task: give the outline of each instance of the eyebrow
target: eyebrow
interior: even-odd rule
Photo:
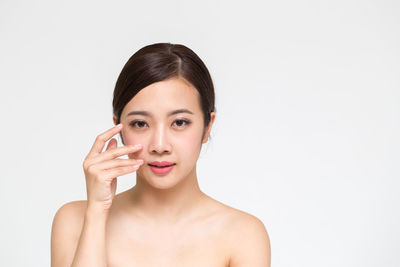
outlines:
[[[168,116],[170,116],[181,113],[186,113],[191,114],[193,115],[194,113],[187,109],[176,109],[178,110],[174,110],[168,113]],[[152,114],[150,112],[146,111],[132,111],[128,113],[127,116],[134,115],[152,116]]]

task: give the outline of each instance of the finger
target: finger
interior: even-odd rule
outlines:
[[[105,170],[119,167],[130,166],[139,164],[143,164],[143,160],[139,159],[124,159],[116,158],[118,159],[109,160],[96,164],[96,168],[98,169]]]
[[[110,180],[123,175],[136,171],[140,166],[136,165],[131,165],[133,166],[127,166],[115,168],[109,170],[105,170],[104,173],[106,177],[110,177]]]
[[[117,146],[117,140],[114,138],[112,138],[108,143],[107,148],[106,146],[106,151],[112,149],[112,148],[116,148]]]
[[[97,136],[95,141],[88,155],[89,157],[101,153],[103,149],[106,142],[113,136],[119,132],[122,128],[123,127],[122,124],[119,124],[117,125],[103,133]]]
[[[129,145],[130,146],[125,146],[113,148],[106,151],[90,159],[90,161],[89,165],[96,164],[109,160],[112,160],[120,156],[126,155],[131,153],[135,153],[141,149],[142,149],[142,145],[140,144],[136,144],[135,146]]]

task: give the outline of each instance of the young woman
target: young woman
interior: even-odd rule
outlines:
[[[200,190],[196,173],[196,164],[203,144],[207,142],[215,119],[214,90],[212,79],[202,60],[190,49],[183,45],[164,43],[158,43],[144,47],[136,52],[125,65],[116,83],[113,102],[113,121],[116,126],[98,135],[83,163],[87,192],[87,201],[75,201],[64,204],[56,213],[53,221],[51,243],[51,267],[71,266],[76,267],[124,266],[141,267],[151,266],[220,267],[270,267],[270,241],[264,225],[257,217],[226,205],[210,197]],[[116,195],[117,177],[136,171],[136,185],[128,190]],[[123,146],[118,148],[115,134],[120,134]],[[109,141],[104,152],[103,147]],[[129,158],[118,158],[125,155]]]

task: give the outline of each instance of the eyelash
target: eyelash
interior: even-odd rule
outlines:
[[[130,125],[130,126],[135,127],[136,124],[137,126],[137,123],[144,123],[148,124],[145,121],[141,120],[135,120],[131,122]],[[178,119],[173,122],[181,121],[179,122],[184,122],[184,125],[187,126],[191,124],[191,122],[185,119]],[[182,128],[182,126],[178,126],[178,128]],[[139,127],[137,128],[141,129],[144,127]]]

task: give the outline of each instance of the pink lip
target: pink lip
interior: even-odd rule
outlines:
[[[158,161],[155,161],[151,162],[148,164],[157,166],[162,167],[171,165],[175,165],[174,164],[173,162],[163,161],[162,162]]]
[[[149,165],[152,171],[157,174],[163,174],[167,173],[173,169],[174,165],[167,167],[157,167]]]
[[[158,161],[154,161],[149,163],[148,164],[153,172],[157,174],[163,174],[167,173],[172,170],[173,166],[174,168],[175,163],[166,161],[161,161],[163,162]]]

